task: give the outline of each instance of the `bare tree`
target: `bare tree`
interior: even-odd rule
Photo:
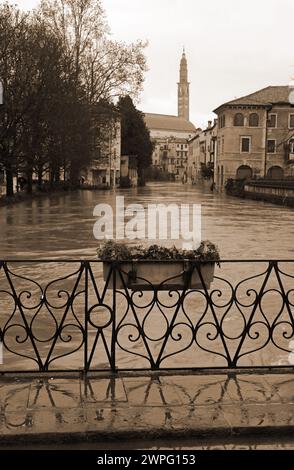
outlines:
[[[146,64],[143,50],[146,44],[141,41],[128,45],[103,38],[99,43],[95,42],[86,54],[82,66],[83,81],[87,98],[90,103],[96,103],[100,100],[111,100],[118,97],[126,95],[137,96],[141,88],[143,81],[143,74],[146,70]]]
[[[103,9],[99,0],[42,0],[40,9],[44,19],[57,34],[62,37],[67,53],[71,58],[71,62],[75,75],[76,81],[80,83],[88,103],[96,103],[100,100],[111,100],[119,96],[127,94],[135,97],[141,88],[146,70],[146,61],[143,52],[147,42],[138,41],[129,45],[111,40]]]

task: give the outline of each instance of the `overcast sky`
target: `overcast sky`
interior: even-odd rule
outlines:
[[[209,118],[213,117],[212,110],[225,101],[244,95],[269,85],[287,85],[294,74],[293,25],[294,13],[294,0],[161,0],[102,0],[114,39],[129,42],[138,39],[146,39],[150,42],[146,52],[149,70],[138,105],[143,111],[167,114],[177,114],[177,86],[179,66],[183,45],[185,46],[188,63],[190,86],[190,118],[195,125],[203,127]],[[26,9],[38,4],[38,0],[17,0],[13,1]]]

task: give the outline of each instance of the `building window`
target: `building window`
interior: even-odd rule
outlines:
[[[240,127],[244,126],[244,117],[242,113],[236,113],[234,117],[234,126],[236,126]]]
[[[267,152],[270,153],[275,153],[276,151],[276,140],[272,139],[269,139],[267,142]]]
[[[220,128],[226,127],[225,126],[225,114],[224,114],[220,116]]]
[[[290,129],[294,129],[294,114],[290,114],[289,117],[289,127]]]
[[[276,128],[277,126],[277,114],[269,114],[268,121],[268,127],[271,128]]]
[[[251,113],[249,117],[249,126],[252,127],[258,127],[259,125],[259,115],[256,113]]]
[[[251,149],[251,137],[241,137],[241,152],[244,153],[249,153]]]

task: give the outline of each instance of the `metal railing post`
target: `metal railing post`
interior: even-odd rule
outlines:
[[[89,368],[88,363],[88,307],[89,285],[89,263],[87,260],[85,263],[84,261],[85,277],[85,300],[84,321],[84,372],[87,373]]]
[[[117,271],[117,267],[116,263],[112,263],[111,269],[112,271],[112,304],[113,319],[112,320],[112,328],[111,347],[111,368],[112,372],[116,372],[116,283]]]

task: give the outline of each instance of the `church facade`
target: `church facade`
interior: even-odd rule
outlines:
[[[150,132],[151,138],[154,143],[154,151],[152,157],[152,161],[153,167],[172,176],[173,179],[179,179],[186,183],[187,179],[188,149],[188,141],[195,136],[197,131],[195,127],[189,120],[189,92],[188,71],[187,61],[185,51],[183,51],[180,66],[180,79],[178,83],[178,115],[169,115],[149,113],[145,113],[145,122]]]

